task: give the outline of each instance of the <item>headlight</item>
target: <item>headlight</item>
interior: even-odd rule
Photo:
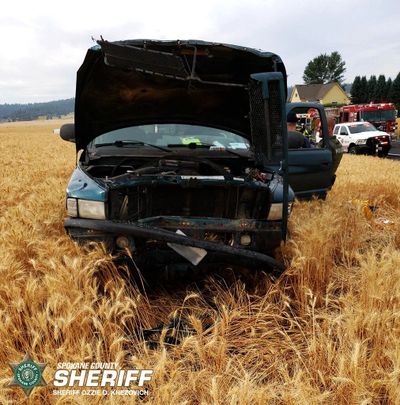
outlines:
[[[272,203],[270,209],[267,220],[278,220],[282,219],[282,215],[283,205],[282,203]]]
[[[85,200],[78,199],[78,209],[79,217],[83,218],[98,219],[105,219],[105,203],[101,201],[97,201]]]
[[[271,206],[268,216],[267,220],[281,220],[282,218],[283,207],[283,203],[272,203]],[[288,205],[288,215],[290,215],[292,208],[293,202],[289,202]]]
[[[105,203],[101,201],[84,200],[73,198],[68,197],[66,200],[66,204],[67,212],[68,216],[73,217],[78,217],[92,219],[105,219]]]
[[[356,141],[356,143],[357,145],[366,144],[367,140],[368,139],[360,139]]]
[[[73,198],[67,198],[66,202],[66,206],[67,212],[70,217],[76,217],[78,216],[78,212],[77,199]]]
[[[289,202],[288,205],[288,216],[290,216],[292,210],[293,204],[293,202]]]

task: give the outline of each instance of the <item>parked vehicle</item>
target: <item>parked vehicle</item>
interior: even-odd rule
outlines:
[[[358,122],[363,121],[369,122],[379,130],[387,132],[389,135],[393,136],[397,127],[396,119],[397,115],[397,111],[395,105],[392,103],[371,103],[367,104],[348,105],[340,107],[331,107],[326,109],[328,117],[333,117],[336,123]]]
[[[331,152],[322,148],[318,151],[298,151],[288,158],[285,102],[287,94],[285,66],[277,55],[239,46],[199,41],[173,41],[137,40],[110,42],[102,41],[89,50],[77,76],[75,123],[61,127],[61,138],[75,142],[77,152],[81,151],[78,163],[67,188],[67,218],[64,225],[71,237],[79,241],[103,241],[113,251],[130,250],[140,268],[163,269],[173,266],[209,266],[229,263],[268,270],[284,268],[273,257],[274,249],[286,238],[288,214],[295,196],[288,180],[288,161],[292,167],[290,175],[297,190],[304,195],[325,194],[332,185],[334,174]]]
[[[352,122],[350,123],[343,123],[335,125],[333,133],[341,143],[345,151],[354,154],[363,153],[373,155],[377,154],[380,156],[387,156],[391,147],[391,136],[385,132],[377,130],[371,123],[365,122]]]

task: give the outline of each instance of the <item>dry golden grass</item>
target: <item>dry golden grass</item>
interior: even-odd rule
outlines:
[[[315,201],[296,205],[291,220],[291,239],[282,251],[289,270],[275,283],[261,273],[246,282],[227,273],[228,282],[208,277],[201,289],[192,285],[175,289],[144,292],[123,280],[108,255],[98,248],[89,252],[77,246],[63,232],[65,187],[74,165],[74,145],[63,142],[51,130],[61,124],[57,121],[0,125],[0,154],[2,161],[0,182],[0,404],[20,403],[26,400],[21,390],[7,387],[11,374],[7,364],[21,359],[28,350],[36,361],[46,362],[45,379],[50,382],[58,361],[115,361],[126,366],[153,368],[156,374],[149,386],[150,396],[145,398],[58,397],[51,394],[52,388],[35,388],[27,403],[131,403],[135,401],[156,404],[393,404],[400,403],[400,191],[399,163],[370,157],[345,156],[339,169],[337,183],[325,202]],[[174,314],[185,318],[198,333],[184,339],[180,345],[169,347],[163,343],[156,349],[147,349],[140,331],[166,321]],[[368,199],[377,206],[374,218],[384,217],[394,222],[390,225],[371,224],[364,216],[361,208],[349,202],[353,198]]]

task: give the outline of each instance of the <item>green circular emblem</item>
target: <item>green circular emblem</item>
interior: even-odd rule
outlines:
[[[46,386],[47,384],[43,378],[42,374],[46,366],[46,363],[38,363],[34,362],[29,353],[26,353],[24,359],[19,363],[9,363],[11,369],[13,373],[13,377],[9,385],[12,386],[20,386],[28,397],[33,389],[38,386]]]
[[[15,368],[14,372],[16,382],[22,386],[29,389],[35,387],[41,380],[42,375],[40,369],[34,362],[30,361],[26,361],[21,363]]]

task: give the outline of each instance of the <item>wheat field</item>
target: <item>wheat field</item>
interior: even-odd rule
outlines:
[[[263,273],[233,274],[228,268],[217,275],[207,275],[200,284],[180,283],[176,286],[141,287],[129,280],[126,268],[118,268],[100,246],[89,250],[77,245],[66,236],[63,229],[65,187],[75,164],[74,145],[63,141],[51,129],[60,127],[60,121],[0,124],[0,277],[0,403],[58,404],[129,403],[176,404],[400,404],[400,163],[371,157],[345,155],[339,168],[337,182],[325,202],[315,201],[295,204],[290,222],[290,239],[280,253],[287,266],[286,272],[276,282]],[[145,397],[115,397],[53,396],[51,382],[58,362],[99,361],[118,362],[120,366],[154,369],[154,379],[147,385],[150,394]],[[37,362],[48,363],[43,375],[49,386],[35,388],[27,400],[21,389],[8,386],[12,375],[8,362],[19,362],[28,350]],[[176,318],[184,319],[193,332],[175,345],[168,344],[162,332],[153,348],[146,344],[142,331]],[[353,199],[366,200],[375,207],[372,218],[365,214],[363,206]]]

